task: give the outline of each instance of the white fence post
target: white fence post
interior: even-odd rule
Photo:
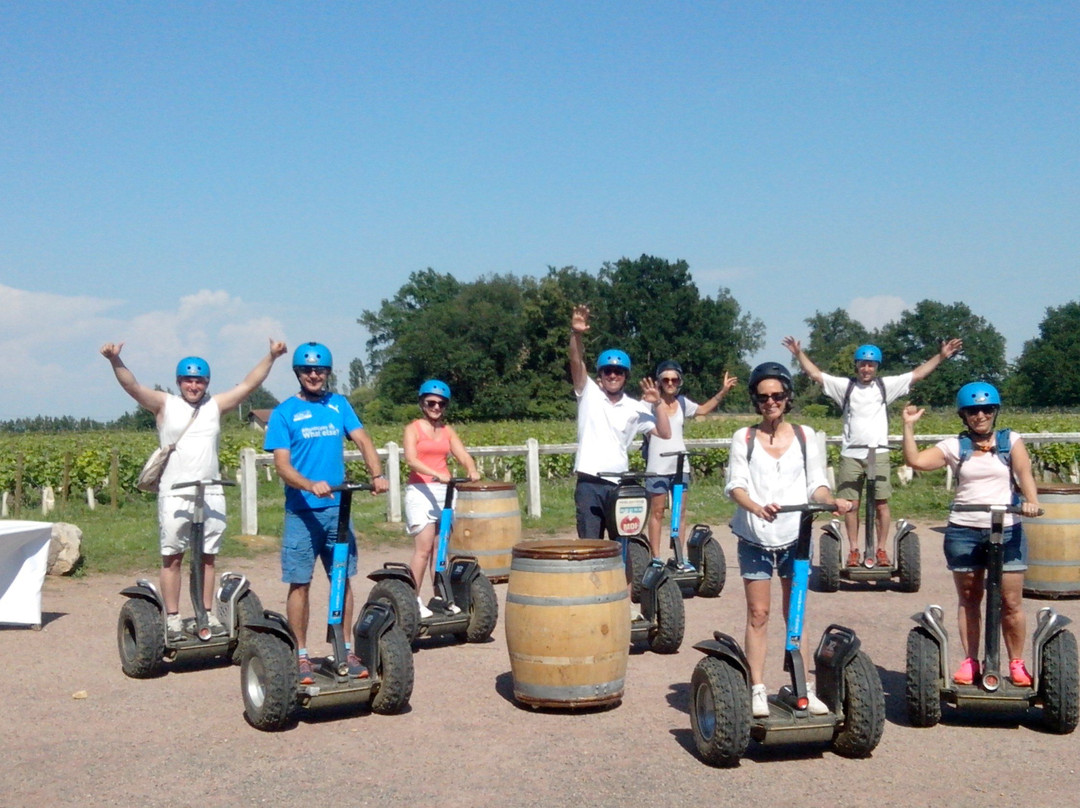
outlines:
[[[241,507],[241,535],[257,535],[258,529],[257,495],[258,483],[255,461],[255,449],[250,447],[244,447],[239,451],[240,462],[238,467]]]
[[[402,502],[399,446],[393,441],[386,443],[386,475],[389,486],[387,497],[387,521],[399,524],[402,520]]]
[[[541,514],[540,474],[539,459],[539,444],[537,439],[531,437],[526,440],[527,451],[526,456],[527,513],[530,517],[539,518]]]

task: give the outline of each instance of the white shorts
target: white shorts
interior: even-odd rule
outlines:
[[[173,555],[185,552],[190,547],[191,529],[194,506],[194,497],[166,495],[158,497],[158,514],[160,530],[161,555]],[[221,540],[225,527],[225,498],[224,493],[211,493],[204,494],[204,536],[203,553],[216,554],[220,551]]]
[[[408,534],[414,536],[429,524],[438,524],[446,493],[446,485],[441,483],[429,483],[407,484],[405,496],[405,513],[407,530]]]

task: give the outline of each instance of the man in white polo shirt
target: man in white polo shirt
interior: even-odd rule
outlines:
[[[602,472],[622,472],[629,468],[627,452],[637,434],[651,433],[666,439],[671,435],[667,412],[655,406],[661,399],[654,381],[647,378],[641,381],[642,401],[635,400],[623,392],[631,367],[630,358],[621,350],[607,350],[601,353],[596,363],[597,375],[595,379],[590,377],[584,361],[583,334],[589,330],[589,308],[580,304],[573,309],[569,353],[569,363],[575,394],[578,400],[575,504],[578,538],[602,538],[605,530],[605,512],[608,498],[615,487],[615,481],[597,476]]]

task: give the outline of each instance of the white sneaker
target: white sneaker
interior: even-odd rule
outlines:
[[[167,614],[166,619],[166,626],[168,635],[171,641],[182,638],[183,634],[183,621],[179,614]]]
[[[433,616],[433,612],[422,600],[418,595],[417,600],[419,608],[419,614],[421,619],[426,619]]]
[[[767,696],[767,690],[765,684],[757,684],[752,687],[751,696],[752,712],[753,718],[761,718],[768,717],[770,713]]]
[[[811,715],[824,715],[830,712],[828,707],[816,694],[814,684],[807,684],[808,708]]]
[[[216,614],[213,610],[208,610],[207,613],[208,623],[211,628],[223,628],[223,625]]]
[[[631,623],[637,622],[646,620],[640,608],[637,604],[631,604],[630,611]]]

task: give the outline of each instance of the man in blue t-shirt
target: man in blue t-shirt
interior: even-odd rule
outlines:
[[[286,607],[287,619],[298,640],[298,664],[301,684],[314,684],[314,669],[307,652],[310,586],[316,557],[320,558],[326,571],[330,571],[339,513],[339,496],[329,489],[345,482],[344,440],[346,436],[357,446],[370,473],[376,494],[389,490],[377,451],[347,399],[325,389],[332,366],[331,352],[322,344],[308,341],[295,351],[292,365],[300,385],[299,393],[278,405],[271,414],[263,449],[273,452],[275,467],[286,488],[285,517],[281,548],[282,580],[289,584]],[[355,678],[366,678],[369,674],[347,641],[349,674]],[[355,539],[350,526],[347,578],[356,575],[357,559]],[[353,598],[351,586],[347,579],[345,588],[344,625],[352,626]]]

